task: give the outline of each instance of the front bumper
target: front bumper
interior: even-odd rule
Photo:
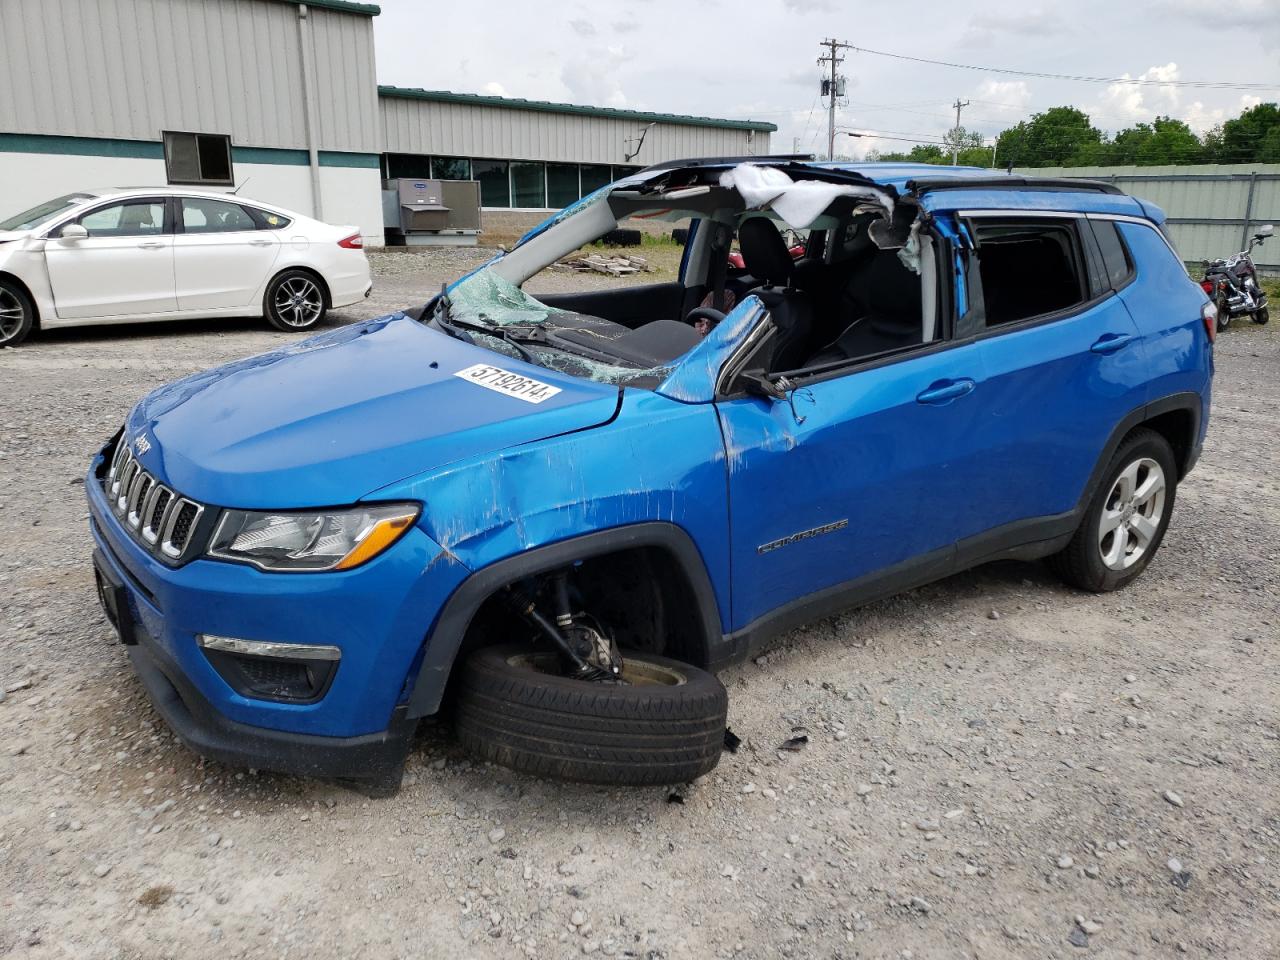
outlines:
[[[416,527],[376,560],[347,572],[318,574],[269,574],[244,565],[197,559],[175,568],[161,564],[126,533],[107,505],[97,478],[101,456],[85,478],[91,528],[100,564],[120,586],[116,598],[124,611],[125,638],[137,637],[129,652],[157,707],[181,738],[203,754],[241,764],[313,775],[359,775],[360,764],[378,765],[407,740],[404,706],[435,615],[467,570]],[[342,651],[338,667],[325,693],[313,702],[279,702],[237,692],[219,673],[196,640],[200,633],[279,643],[329,645]]]
[[[341,738],[300,734],[257,727],[229,720],[206,699],[145,631],[136,632],[137,642],[127,647],[130,660],[153,705],[180,740],[199,755],[228,764],[309,777],[335,777],[379,781],[394,778],[403,765],[417,721],[406,720],[404,707],[397,708],[387,729],[373,734]]]

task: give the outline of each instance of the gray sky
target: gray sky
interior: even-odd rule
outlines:
[[[379,0],[383,13],[375,21],[379,83],[718,117],[760,119],[776,123],[773,150],[787,153],[797,137],[802,151],[825,151],[826,113],[818,97],[820,40],[830,36],[872,49],[953,62],[1062,74],[1270,84],[1271,91],[1112,85],[1027,78],[917,64],[852,52],[842,68],[848,79],[847,100],[837,115],[838,128],[880,131],[886,139],[845,139],[844,150],[859,157],[868,149],[907,150],[912,144],[887,139],[891,135],[936,137],[953,124],[955,98],[971,100],[962,117],[965,126],[989,135],[1048,106],[1075,104],[1088,112],[1097,126],[1111,131],[1164,113],[1185,120],[1199,132],[1261,100],[1280,100],[1280,0],[1233,0],[1224,7],[1198,0],[1088,0],[1039,4],[1022,0],[915,0],[914,4],[875,0],[630,0],[626,3],[522,2],[515,0],[446,4],[409,0]]]

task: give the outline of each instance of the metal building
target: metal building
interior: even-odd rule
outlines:
[[[0,0],[0,217],[64,193],[101,186],[187,184],[224,188],[333,222],[356,224],[371,244],[383,242],[382,177],[478,179],[486,208],[555,209],[634,167],[686,156],[768,153],[770,124],[377,86],[372,18],[381,12],[375,4],[335,0]]]
[[[475,179],[481,183],[482,205],[487,208],[559,208],[640,166],[684,157],[768,154],[773,123],[718,119],[383,86],[378,88],[383,133],[384,171],[388,177]]]
[[[243,187],[244,194],[335,222],[356,224],[372,238],[381,238],[380,141],[371,17],[378,7],[341,0],[215,0],[0,0],[0,203],[6,214],[72,190],[109,186],[175,183]]]

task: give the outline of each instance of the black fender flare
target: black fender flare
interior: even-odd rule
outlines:
[[[1188,391],[1169,395],[1149,402],[1133,410],[1122,419],[1113,430],[1090,476],[1074,512],[1076,517],[1082,516],[1103,478],[1103,474],[1123,440],[1133,429],[1154,418],[1175,411],[1188,412],[1192,421],[1192,428],[1185,462],[1179,463],[1180,479],[1194,466],[1198,453],[1196,446],[1200,433],[1203,415],[1202,399],[1199,393]]]
[[[634,548],[655,547],[668,551],[695,594],[702,631],[702,667],[712,662],[714,652],[723,639],[718,603],[702,556],[689,534],[673,523],[653,521],[597,531],[536,548],[499,561],[475,571],[457,587],[445,603],[425,643],[424,652],[407,703],[407,715],[411,720],[438,713],[458,651],[472,620],[482,603],[502,586],[580,560]]]

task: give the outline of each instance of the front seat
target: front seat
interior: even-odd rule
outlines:
[[[795,264],[780,233],[769,219],[762,217],[753,217],[744,221],[739,228],[739,243],[746,271],[766,284],[750,292],[765,304],[777,329],[772,356],[767,368],[771,373],[801,368],[808,353],[812,332],[813,305],[810,296],[794,288]]]
[[[844,294],[842,303],[845,316],[854,318],[837,339],[810,358],[807,365],[815,365],[871,356],[922,342],[923,312],[921,277],[903,265],[894,250],[880,250],[852,276]]]

